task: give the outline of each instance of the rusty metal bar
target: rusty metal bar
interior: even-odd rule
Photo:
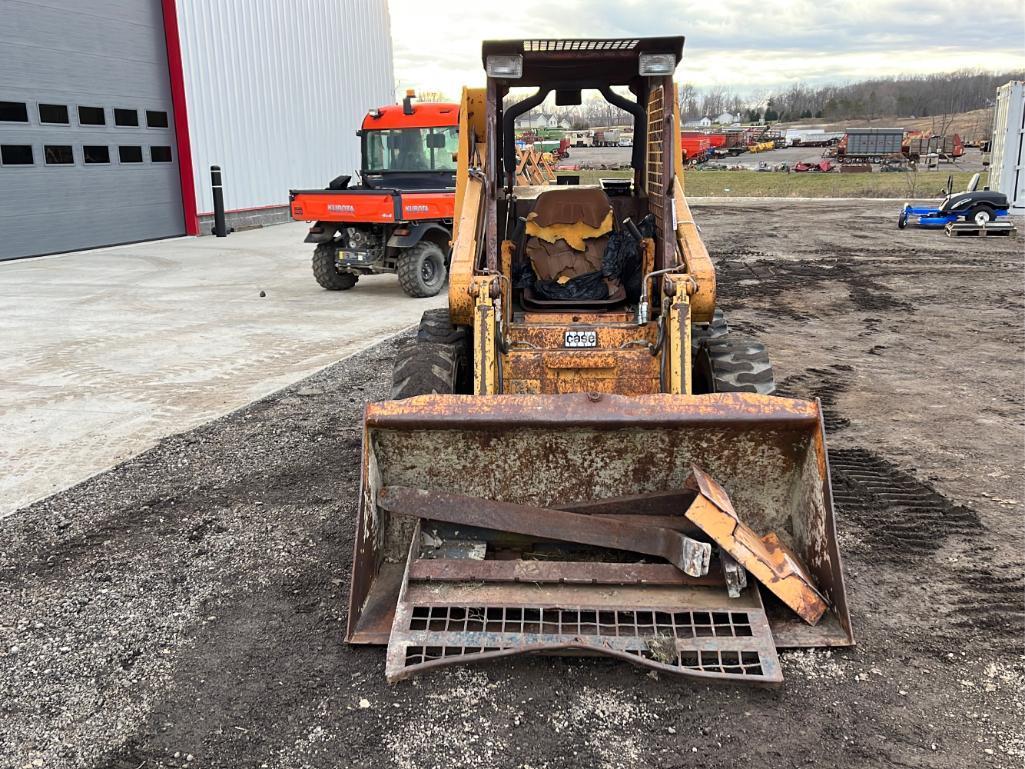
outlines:
[[[694,491],[679,489],[644,494],[630,495],[594,500],[552,504],[552,507],[569,512],[574,512],[607,515],[631,515],[672,516],[679,517],[693,499]]]
[[[506,395],[490,398],[454,395],[428,395],[400,400],[366,404],[365,421],[366,428],[412,429],[523,428],[546,428],[591,427],[600,429],[639,428],[663,429],[682,427],[774,428],[804,432],[818,425],[819,409],[817,402],[745,393],[728,393],[696,396],[666,394],[631,396],[591,393],[573,393],[554,395]]]
[[[671,516],[667,515],[621,514],[611,514],[599,513],[598,517],[652,527],[666,528],[692,536],[696,534],[702,535],[701,529],[687,519],[677,515]],[[556,509],[564,509],[559,505]],[[688,509],[682,506],[681,510]]]
[[[723,553],[734,559],[780,599],[810,625],[815,625],[830,606],[819,590],[807,568],[773,531],[760,538],[754,530],[739,520],[727,493],[713,478],[694,465],[691,476],[686,481],[687,486],[700,492],[685,515],[715,541]]]
[[[710,573],[702,577],[690,577],[671,564],[634,564],[570,561],[490,560],[479,561],[460,559],[418,559],[410,563],[408,580],[448,582],[496,581],[534,583],[681,585],[714,587],[723,585],[722,578]]]
[[[640,526],[620,521],[457,494],[396,486],[386,486],[378,493],[378,506],[390,512],[451,523],[464,524],[527,535],[616,549],[662,557],[690,576],[698,577],[707,574],[711,553],[711,546],[669,529]]]

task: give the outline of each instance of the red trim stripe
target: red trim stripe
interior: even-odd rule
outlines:
[[[176,139],[185,229],[188,235],[199,235],[199,224],[186,101],[181,48],[176,11],[176,0],[161,0]]]

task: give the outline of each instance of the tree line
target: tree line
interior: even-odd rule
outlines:
[[[973,69],[963,69],[953,72],[924,75],[899,75],[844,84],[815,86],[797,82],[784,90],[745,94],[722,86],[700,88],[687,82],[679,86],[679,103],[684,122],[693,122],[707,116],[713,120],[724,113],[729,113],[742,123],[814,120],[830,121],[857,120],[869,121],[885,117],[938,118],[993,106],[997,87],[1010,80],[1025,79],[1025,71],[996,73]],[[574,129],[632,124],[632,116],[607,102],[598,93],[586,92],[580,105],[557,107],[552,95],[528,114],[555,115]],[[504,99],[506,108],[526,97],[531,90],[518,90]]]
[[[970,68],[952,72],[924,75],[900,75],[839,85],[810,86],[799,82],[782,91],[764,93],[746,97],[722,87],[700,89],[689,83],[679,87],[680,106],[685,121],[692,121],[707,116],[713,119],[724,112],[739,115],[746,122],[767,122],[815,119],[834,121],[850,119],[871,120],[880,117],[931,117],[959,113],[993,106],[997,87],[1012,79],[1025,79],[1025,72],[994,73]]]

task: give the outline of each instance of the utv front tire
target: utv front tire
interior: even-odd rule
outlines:
[[[776,391],[772,367],[765,347],[761,343],[741,337],[731,335],[723,338],[702,340],[694,364],[694,378],[695,392],[706,393],[746,392],[770,395]]]
[[[447,278],[447,271],[444,254],[439,246],[429,241],[422,241],[403,252],[397,259],[397,273],[400,286],[407,295],[416,298],[432,297],[439,293]]]
[[[322,287],[329,290],[349,290],[358,282],[358,275],[345,271],[340,271],[337,265],[336,254],[336,245],[329,243],[318,244],[315,250],[312,262],[313,272],[317,283]]]

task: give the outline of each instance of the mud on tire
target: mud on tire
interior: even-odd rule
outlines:
[[[701,340],[694,364],[694,380],[695,392],[704,393],[745,392],[771,395],[776,391],[772,367],[765,346],[749,338],[729,336],[716,339]]]
[[[329,290],[345,290],[350,289],[358,282],[358,276],[352,273],[339,271],[336,260],[336,246],[332,243],[322,243],[316,247],[312,261],[313,273],[318,284],[322,287]]]
[[[444,252],[437,244],[427,241],[421,241],[398,256],[396,267],[400,287],[409,296],[419,298],[435,296],[445,284],[447,277]]]

